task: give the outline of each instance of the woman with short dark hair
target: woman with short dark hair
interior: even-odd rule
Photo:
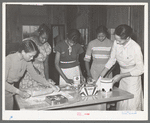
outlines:
[[[22,42],[19,48],[18,52],[11,54],[10,53],[7,57],[6,55],[6,60],[5,77],[5,81],[6,79],[5,86],[5,109],[8,110],[13,110],[13,106],[14,102],[13,95],[17,94],[23,98],[29,98],[30,96],[30,94],[15,87],[14,88],[14,83],[17,82],[19,82],[21,78],[22,78],[25,73],[25,71],[29,72],[32,78],[32,79],[45,86],[49,86],[53,88],[53,90],[57,90],[57,88],[51,84],[44,78],[38,74],[37,73],[33,67],[31,60],[33,60],[33,57],[37,54],[38,50],[38,49],[35,43],[30,39],[26,39],[26,40]]]
[[[76,29],[71,29],[67,35],[67,39],[66,40],[61,42],[56,45],[55,49],[56,53],[55,60],[55,64],[56,68],[60,75],[60,79],[59,84],[61,86],[71,85],[74,84],[74,80],[73,82],[74,77],[81,76],[82,76],[82,73],[80,68],[80,64],[78,59],[80,54],[83,53],[83,49],[79,43],[78,43],[80,39],[80,32]],[[81,83],[75,83],[78,85]]]
[[[132,33],[132,28],[129,26],[125,24],[123,24],[116,27],[115,32],[115,39],[111,54],[111,56],[109,60],[106,64],[104,70],[100,73],[101,77],[103,77],[107,72],[115,63],[116,61],[119,63],[120,67],[120,74],[117,75],[113,77],[113,83],[119,82],[120,80],[119,87],[121,89],[127,91],[133,94],[134,94],[134,98],[118,102],[117,105],[117,110],[135,110],[139,111],[143,110],[143,94],[142,89],[141,76],[144,72],[143,57],[140,46],[133,40],[131,39]]]

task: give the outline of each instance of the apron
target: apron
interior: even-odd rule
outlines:
[[[133,94],[134,94],[134,98],[132,99],[130,99],[118,102],[117,105],[117,110],[134,110],[139,111],[143,110],[143,99],[144,101],[143,96],[142,85],[141,80],[141,76],[135,77],[131,76],[133,77],[128,77],[121,79],[119,86],[120,89],[127,91]],[[135,68],[130,68],[126,69],[121,67],[120,69],[122,74],[123,73],[124,73],[132,71]]]
[[[61,69],[67,78],[70,79],[74,80],[74,77],[80,76],[80,71],[79,66],[74,66],[76,67],[68,68],[63,69],[65,68],[61,68]],[[61,86],[71,85],[67,83],[66,82],[60,75],[60,79],[59,84]],[[77,83],[78,86],[80,83]]]

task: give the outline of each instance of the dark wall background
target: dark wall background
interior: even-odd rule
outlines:
[[[113,6],[97,5],[99,6],[93,5],[59,5],[49,5],[39,6],[29,5],[31,6],[23,5],[7,5],[6,8],[6,46],[7,46],[6,50],[6,54],[7,54],[12,51],[17,50],[19,44],[22,40],[22,25],[39,25],[43,23],[47,24],[51,30],[51,25],[55,24],[56,25],[60,25],[61,24],[65,26],[65,34],[69,29],[73,28],[82,29],[88,28],[89,29],[88,38],[88,42],[96,38],[95,31],[95,30],[98,26],[102,24],[106,26],[107,28],[112,29],[113,29],[120,24],[124,23],[129,25],[133,28],[134,32],[134,36],[133,37],[137,43],[141,46],[143,54],[144,52],[144,6]],[[54,79],[55,73],[53,72],[55,68],[54,63],[55,53],[51,52],[49,60],[50,76],[53,80]],[[113,71],[114,75],[118,73],[119,73],[119,69],[118,64]],[[83,54],[80,58],[81,63],[83,67],[83,72],[84,70],[84,63],[83,59],[84,55]],[[52,38],[50,37],[48,42],[52,45]],[[85,47],[84,46],[86,52],[86,45]]]

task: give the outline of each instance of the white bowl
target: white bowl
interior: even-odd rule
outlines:
[[[106,92],[111,92],[112,90],[113,84],[112,79],[108,78],[101,78],[100,83],[100,91],[104,92],[108,93]]]

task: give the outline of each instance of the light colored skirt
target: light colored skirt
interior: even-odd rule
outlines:
[[[74,80],[74,77],[80,76],[80,71],[79,66],[74,66],[76,67],[68,68],[63,69],[65,68],[61,68],[61,69],[67,78],[70,79]],[[66,82],[61,76],[60,76],[59,85],[61,86],[65,86],[69,84],[67,83]],[[79,83],[81,82],[77,83],[77,85],[81,84]]]
[[[126,100],[121,101],[117,103],[117,110],[126,110],[130,111],[128,110],[132,111],[130,110],[135,111],[141,111],[143,110],[144,102],[142,87],[141,82],[141,77],[127,77],[123,79],[120,82],[119,88],[123,90],[127,91],[133,94],[134,94],[134,98]]]

